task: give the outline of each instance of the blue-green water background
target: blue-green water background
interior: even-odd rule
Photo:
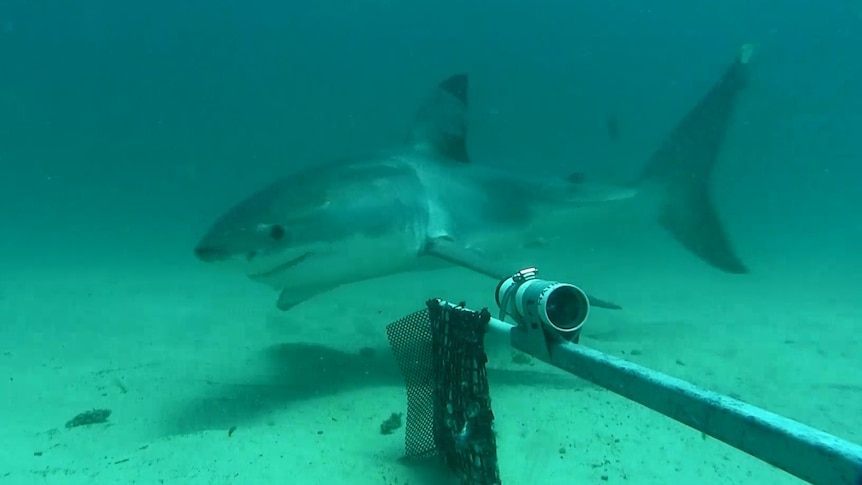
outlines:
[[[197,269],[191,250],[210,222],[238,199],[284,173],[326,158],[391,145],[402,140],[416,108],[428,89],[453,72],[471,75],[470,149],[476,162],[563,174],[578,170],[622,180],[636,172],[677,120],[712,85],[744,41],[758,45],[751,85],[741,102],[714,185],[716,200],[743,258],[757,276],[815,287],[819,299],[838,281],[861,286],[862,192],[858,188],[862,167],[862,4],[857,0],[818,2],[812,0],[611,2],[399,0],[283,2],[196,1],[164,2],[0,0],[0,292],[17,281],[3,279],[3,270],[14,266],[45,270],[86,265]],[[837,378],[834,366],[823,382],[834,383],[852,396],[838,403],[822,402],[808,386],[795,394],[812,404],[793,408],[776,392],[775,407],[849,438],[859,435],[851,399],[858,398],[858,365]],[[42,292],[32,296],[56,322],[30,321],[25,310],[13,318],[41,340],[40,325],[73,326],[53,304],[49,277]],[[793,381],[793,367],[772,379],[770,367],[744,369],[748,351],[728,356],[728,366],[780,383]],[[802,367],[818,369],[834,355],[858,364],[858,351],[822,346]],[[151,340],[167,335],[193,346],[200,328],[185,328],[179,335],[155,332]],[[836,310],[824,299],[822,317],[832,323],[859,310]],[[106,312],[97,327],[121,330],[117,314]],[[619,137],[608,136],[607,119],[619,120]],[[809,327],[781,333],[804,339],[818,322]],[[90,354],[91,346],[70,340],[68,346]],[[770,308],[751,309],[772,324]],[[79,310],[77,323],[89,320],[89,309]],[[182,318],[166,318],[167,325],[182,326]],[[114,277],[133,278],[135,273],[118,271]],[[796,358],[782,354],[779,364]],[[600,290],[614,297],[613,287]]]
[[[862,113],[862,7],[854,3],[801,1],[659,2],[463,1],[259,2],[216,1],[150,2],[4,0],[0,5],[0,246],[5,260],[30,261],[28,251],[65,260],[113,254],[183,258],[210,220],[240,197],[281,173],[326,157],[400,142],[421,96],[440,79],[454,72],[469,72],[472,81],[471,152],[482,162],[516,166],[526,160],[549,171],[583,171],[623,177],[637,170],[672,124],[711,84],[742,41],[758,43],[757,67],[716,182],[717,198],[731,228],[755,269],[759,258],[801,258],[855,251],[862,233],[858,219]],[[615,142],[605,133],[608,116],[620,119],[621,137]]]

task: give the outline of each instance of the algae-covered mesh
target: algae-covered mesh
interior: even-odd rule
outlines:
[[[405,380],[408,399],[405,446],[407,460],[437,457],[466,485],[500,485],[491,405],[485,364],[487,359],[484,349],[484,336],[490,316],[487,310],[478,312],[442,303],[437,300],[428,300],[426,309],[407,316],[389,325],[387,331],[389,341]]]

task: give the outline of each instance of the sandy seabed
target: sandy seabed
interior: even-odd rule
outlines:
[[[394,276],[343,287],[309,301],[285,314],[274,309],[275,293],[238,276],[218,272],[199,264],[106,261],[43,267],[10,266],[0,286],[0,408],[4,421],[0,441],[0,484],[104,484],[406,484],[426,483],[420,472],[397,462],[404,450],[404,428],[389,435],[380,434],[380,423],[394,412],[405,412],[406,394],[386,343],[385,326],[437,296],[478,308],[492,304],[494,281],[456,268]],[[596,294],[624,304],[624,311],[594,310],[581,343],[736,397],[856,442],[862,442],[862,367],[858,265],[839,260],[785,264],[776,259],[744,278],[713,272],[675,249],[656,257],[595,257],[577,267],[565,258],[543,261],[547,277],[574,281]],[[541,363],[516,364],[504,340],[489,339],[490,375],[502,483],[797,484],[801,482],[701,433]],[[108,422],[66,429],[66,422],[89,409],[111,409]]]

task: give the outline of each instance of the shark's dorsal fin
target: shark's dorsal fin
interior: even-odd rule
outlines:
[[[420,108],[408,137],[408,143],[415,149],[429,152],[444,159],[462,163],[469,163],[470,159],[467,150],[466,143],[467,119],[466,121],[467,105],[468,77],[464,74],[456,74],[441,82]]]

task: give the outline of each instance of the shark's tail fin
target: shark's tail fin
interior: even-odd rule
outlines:
[[[441,82],[417,112],[416,118],[408,136],[408,143],[416,149],[431,152],[435,155],[451,161],[466,163],[470,161],[466,145],[467,121],[467,105],[468,77],[463,74],[456,74]]]
[[[752,53],[752,46],[746,45],[725,72],[722,78],[678,124],[667,141],[654,154],[640,175],[638,182],[656,182],[665,190],[658,222],[666,229],[686,248],[713,266],[731,273],[748,273],[747,268],[735,252],[714,207],[710,194],[710,179],[734,111],[734,107],[739,93],[746,86],[748,66]]]

